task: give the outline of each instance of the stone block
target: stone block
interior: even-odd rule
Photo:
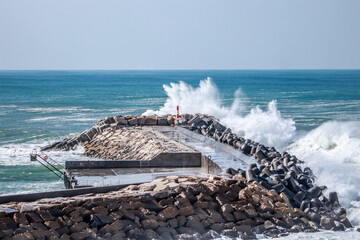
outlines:
[[[145,125],[156,125],[157,124],[157,120],[156,117],[145,117]]]
[[[167,126],[168,124],[167,118],[165,117],[158,117],[157,120],[157,125],[162,126]]]

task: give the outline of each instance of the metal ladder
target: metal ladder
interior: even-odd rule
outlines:
[[[65,176],[65,172],[61,171],[56,165],[60,165],[58,162],[47,155],[41,152],[41,154],[35,153],[30,154],[30,160],[32,161],[36,161],[38,162],[54,174],[58,177],[64,181]]]

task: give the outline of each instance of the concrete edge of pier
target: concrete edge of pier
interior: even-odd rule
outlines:
[[[136,185],[144,183],[142,182],[140,183],[128,184],[116,185],[96,187],[88,187],[72,189],[69,189],[57,191],[42,192],[36,193],[30,193],[20,194],[8,195],[0,196],[0,204],[8,203],[13,202],[26,202],[35,201],[41,199],[49,198],[66,197],[71,197],[79,195],[88,194],[97,194],[109,192],[113,191],[117,191],[130,185]]]

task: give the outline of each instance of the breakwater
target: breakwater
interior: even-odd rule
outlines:
[[[102,194],[89,194],[67,198],[42,199],[35,202],[13,202],[0,207],[7,208],[7,213],[0,214],[0,237],[6,239],[49,239],[53,238],[68,239],[210,239],[224,235],[232,238],[255,239],[258,232],[270,237],[284,236],[290,233],[299,231],[314,232],[320,227],[328,229],[336,227],[336,230],[344,230],[340,222],[344,219],[342,211],[332,216],[320,216],[319,221],[303,211],[292,206],[286,194],[267,189],[257,182],[249,182],[240,174],[224,174],[220,176],[200,177],[202,176],[187,177],[170,176],[139,185],[130,185],[120,190]]]
[[[303,162],[296,157],[285,152],[281,153],[277,151],[274,147],[265,146],[257,142],[238,136],[212,116],[200,114],[193,115],[189,114],[183,114],[179,120],[179,125],[197,133],[231,146],[236,149],[254,157],[258,161],[249,165],[247,169],[223,169],[227,174],[245,179],[246,184],[254,184],[282,196],[286,196],[288,205],[304,214],[308,220],[315,224],[315,228],[319,227],[330,230],[343,230],[352,226],[346,217],[346,210],[341,208],[336,192],[330,192],[327,196],[323,193],[327,186],[317,186],[315,182],[315,177],[309,168],[302,169],[301,165]],[[90,129],[72,138],[47,146],[42,150],[57,149],[67,150],[75,147],[79,144],[83,144],[85,148],[98,136],[108,129],[118,129],[138,126],[165,125],[175,126],[175,117],[171,115],[161,117],[153,116],[146,117],[140,116],[125,116],[109,117],[100,121]],[[275,224],[275,219],[271,223]]]

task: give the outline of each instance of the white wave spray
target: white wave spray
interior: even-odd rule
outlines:
[[[209,77],[199,82],[199,87],[195,88],[181,81],[178,83],[171,83],[163,86],[168,97],[163,107],[156,111],[152,110],[147,110],[143,115],[150,115],[154,114],[161,115],[172,113],[173,114],[179,104],[182,113],[203,113],[215,116],[224,124],[231,128],[236,133],[246,138],[249,138],[264,144],[280,147],[285,147],[294,136],[295,132],[295,122],[291,119],[287,119],[283,118],[277,108],[277,104],[275,100],[271,101],[268,105],[268,109],[264,111],[259,107],[251,109],[250,113],[245,114],[246,108],[242,101],[243,94],[239,88],[234,95],[234,100],[231,106],[227,107],[222,105],[219,90]]]
[[[348,209],[348,216],[354,225],[360,224],[360,194],[358,186],[360,185],[360,122],[341,122],[333,121],[325,123],[296,140],[297,134],[294,120],[283,118],[277,108],[276,100],[271,101],[266,110],[256,107],[246,113],[246,107],[243,103],[243,94],[240,89],[235,92],[233,104],[228,107],[222,105],[219,91],[214,83],[209,78],[200,82],[199,87],[195,88],[182,81],[163,86],[168,97],[164,105],[158,110],[147,110],[143,115],[154,115],[175,114],[176,105],[179,105],[182,113],[203,113],[215,116],[225,125],[229,127],[239,135],[279,149],[285,149],[299,158],[306,161],[307,165],[311,167],[317,177],[317,184],[327,186],[329,191],[337,191],[342,205]]]
[[[317,184],[322,185],[326,185],[330,191],[337,191],[342,205],[348,209],[348,216],[352,223],[358,225],[360,224],[360,189],[359,191],[360,180],[360,121],[355,121],[345,122],[331,121],[323,124],[311,131],[287,148],[290,153],[302,158],[306,163],[314,172],[317,177]]]

